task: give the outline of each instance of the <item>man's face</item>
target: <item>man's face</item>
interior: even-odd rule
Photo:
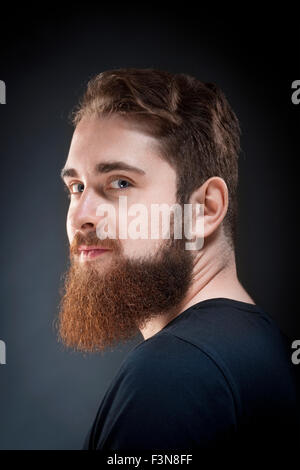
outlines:
[[[158,155],[157,141],[116,115],[107,118],[83,118],[76,127],[64,171],[64,181],[71,193],[67,221],[67,231],[70,244],[70,268],[65,279],[65,293],[61,303],[60,318],[60,336],[67,345],[85,351],[101,350],[121,340],[125,340],[137,333],[139,328],[155,315],[171,313],[183,299],[189,286],[192,270],[192,254],[184,249],[184,240],[151,239],[151,204],[176,204],[176,174],[174,169]],[[147,236],[144,240],[128,237],[128,227],[137,214],[130,214],[130,207],[134,204],[142,204],[145,211],[143,217],[147,219]],[[100,239],[97,230],[105,220],[115,230],[116,238]],[[120,237],[120,225],[127,220],[125,237]],[[119,196],[126,196],[126,215],[120,203]],[[112,211],[98,212],[105,205],[111,207]]]
[[[118,239],[119,215],[119,196],[126,196],[128,209],[133,204],[143,204],[149,216],[151,212],[151,204],[164,203],[171,205],[175,203],[176,183],[176,172],[168,163],[159,156],[155,139],[142,133],[124,120],[117,116],[104,119],[83,119],[78,125],[74,133],[65,168],[76,170],[77,176],[68,176],[64,178],[65,182],[74,193],[71,197],[67,220],[67,231],[70,244],[77,232],[86,233],[95,229],[104,218],[104,215],[96,215],[97,209],[100,205],[109,204],[114,208]],[[120,239],[120,244],[125,256],[136,257],[152,253],[160,246],[161,240],[152,240],[150,236],[150,219],[148,225],[149,230],[147,239]],[[100,269],[111,257],[113,253],[105,253],[96,260]],[[111,228],[116,224],[107,214]],[[127,216],[129,226],[135,216]],[[128,165],[128,170],[123,166]]]

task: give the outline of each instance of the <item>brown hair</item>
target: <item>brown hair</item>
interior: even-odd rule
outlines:
[[[218,176],[224,179],[228,187],[229,199],[228,211],[223,221],[224,231],[233,247],[236,235],[238,165],[238,156],[240,149],[240,130],[239,123],[224,94],[215,84],[202,82],[191,76],[184,74],[174,74],[161,70],[128,68],[105,71],[92,78],[88,83],[86,91],[70,117],[75,127],[84,115],[102,115],[117,114],[125,116],[144,128],[150,135],[157,138],[162,155],[177,171],[177,201],[182,204],[187,203],[192,192],[212,176]]]

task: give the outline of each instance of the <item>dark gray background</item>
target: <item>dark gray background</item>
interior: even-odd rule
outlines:
[[[224,12],[197,12],[187,3],[178,8],[158,9],[152,4],[139,11],[128,5],[113,12],[93,6],[73,7],[68,11],[54,8],[32,12],[20,6],[14,13],[4,12],[0,22],[8,28],[1,30],[0,77],[7,85],[7,105],[0,105],[0,139],[2,202],[1,282],[2,294],[0,325],[0,338],[7,344],[7,364],[0,366],[0,449],[79,449],[107,387],[126,353],[141,337],[115,351],[87,357],[67,351],[57,343],[53,322],[58,310],[60,278],[66,267],[68,255],[68,243],[65,231],[67,200],[58,174],[66,159],[73,130],[66,119],[82,93],[89,78],[104,70],[121,67],[152,67],[195,75],[201,80],[215,82],[222,88],[240,120],[242,131],[242,153],[240,159],[240,210],[237,255],[240,279],[254,299],[274,317],[283,331],[291,340],[300,339],[300,325],[298,309],[298,233],[295,226],[299,211],[296,195],[299,182],[296,169],[299,157],[299,124],[300,108],[291,103],[291,82],[300,78],[297,13],[274,15],[274,9],[265,17],[244,7],[234,17],[224,16]]]

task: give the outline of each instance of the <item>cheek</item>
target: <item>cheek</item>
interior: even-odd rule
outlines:
[[[95,229],[97,237],[101,240],[108,238],[115,239],[119,239],[118,224],[118,213],[112,205],[105,205],[101,204],[101,210],[99,205],[96,213],[98,218],[95,224]]]
[[[70,218],[69,213],[68,211],[66,222],[66,228],[67,234],[69,241],[70,245],[72,241],[72,240],[74,236],[74,232],[75,232],[71,225],[71,221]]]
[[[122,244],[124,252],[124,255],[132,259],[134,259],[146,256],[153,256],[160,247],[163,240],[139,239],[127,239],[125,240],[119,240]]]

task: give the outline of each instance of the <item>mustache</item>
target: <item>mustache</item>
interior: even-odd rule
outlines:
[[[94,246],[98,246],[102,248],[110,249],[119,253],[121,252],[121,245],[119,240],[115,239],[107,238],[103,239],[99,239],[95,231],[91,231],[87,233],[77,232],[74,237],[70,246],[70,253],[74,255],[75,254],[79,254],[78,250],[80,245]]]

